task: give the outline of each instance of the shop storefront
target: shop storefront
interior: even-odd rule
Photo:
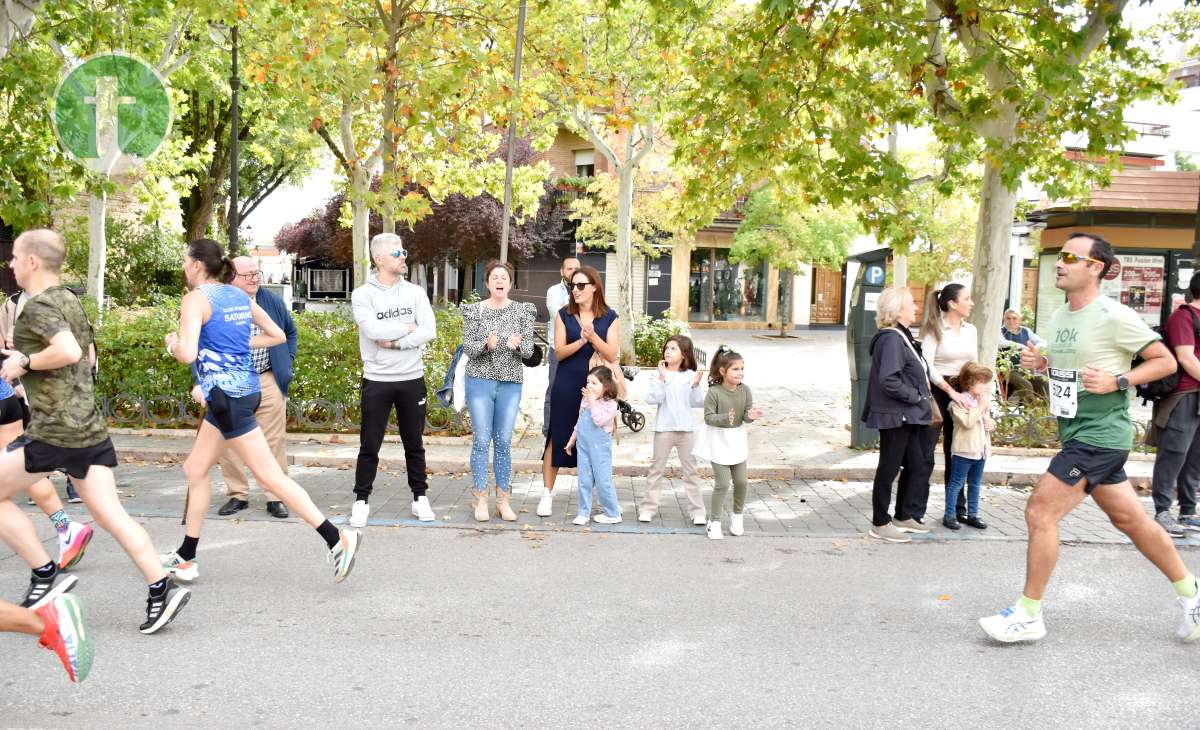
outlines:
[[[1192,274],[1192,263],[1190,252],[1170,251],[1149,252],[1116,248],[1117,261],[1101,283],[1101,293],[1134,309],[1150,327],[1162,325],[1170,311],[1183,302],[1183,293]],[[1041,254],[1038,275],[1037,318],[1038,323],[1047,322],[1053,313],[1065,300],[1063,293],[1055,287],[1055,263],[1058,256],[1057,252]]]
[[[691,251],[688,302],[688,321],[705,323],[720,322],[765,322],[767,318],[767,300],[768,266],[764,264],[733,263],[729,259],[727,249],[699,248]]]

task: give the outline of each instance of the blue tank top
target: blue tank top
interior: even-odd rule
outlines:
[[[0,379],[0,401],[4,400],[13,396],[15,393],[14,389],[8,381]]]
[[[207,284],[200,287],[210,303],[212,310],[210,318],[201,326],[196,363],[197,379],[206,401],[214,387],[219,387],[228,397],[237,398],[258,392],[260,388],[257,371],[253,366],[250,351],[252,313],[248,294],[227,284]]]

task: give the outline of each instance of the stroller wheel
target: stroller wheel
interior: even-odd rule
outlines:
[[[642,412],[634,411],[627,415],[629,416],[623,418],[630,430],[634,432],[640,432],[645,427],[646,419]]]

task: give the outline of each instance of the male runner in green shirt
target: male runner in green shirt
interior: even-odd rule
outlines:
[[[1024,511],[1029,533],[1026,582],[1020,601],[996,615],[980,619],[980,625],[991,638],[1004,643],[1041,639],[1046,633],[1040,604],[1059,554],[1058,522],[1090,495],[1110,519],[1173,584],[1185,614],[1177,635],[1189,643],[1200,637],[1200,594],[1195,577],[1187,568],[1166,532],[1150,518],[1126,476],[1124,465],[1134,440],[1129,410],[1130,390],[1137,385],[1155,380],[1174,371],[1176,363],[1161,339],[1132,309],[1100,295],[1099,284],[1116,260],[1111,245],[1096,234],[1071,233],[1056,263],[1056,287],[1064,291],[1068,301],[1050,318],[1045,356],[1028,343],[1021,355],[1021,366],[1049,374],[1051,410],[1058,419],[1062,447],[1040,479]],[[1145,362],[1130,370],[1133,356],[1140,355]]]

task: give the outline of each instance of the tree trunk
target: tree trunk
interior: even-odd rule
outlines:
[[[990,160],[984,166],[976,242],[976,253],[973,271],[973,296],[975,307],[970,319],[979,332],[979,361],[990,367],[995,360],[1000,335],[1005,297],[1009,281],[1011,231],[1016,205],[1016,194],[1004,185],[998,168]]]
[[[353,287],[356,288],[365,284],[369,275],[370,267],[369,244],[369,225],[370,209],[364,199],[369,185],[369,174],[360,167],[353,172],[351,193],[352,225]]]
[[[89,196],[89,215],[88,219],[89,247],[87,290],[95,299],[98,307],[99,317],[103,318],[104,306],[104,282],[106,266],[106,194],[103,189]]]
[[[622,362],[634,362],[634,326],[636,319],[632,298],[632,269],[631,236],[635,165],[627,161],[617,169],[618,183],[618,198],[615,255],[616,261],[617,293],[616,309],[622,318],[620,351]]]

